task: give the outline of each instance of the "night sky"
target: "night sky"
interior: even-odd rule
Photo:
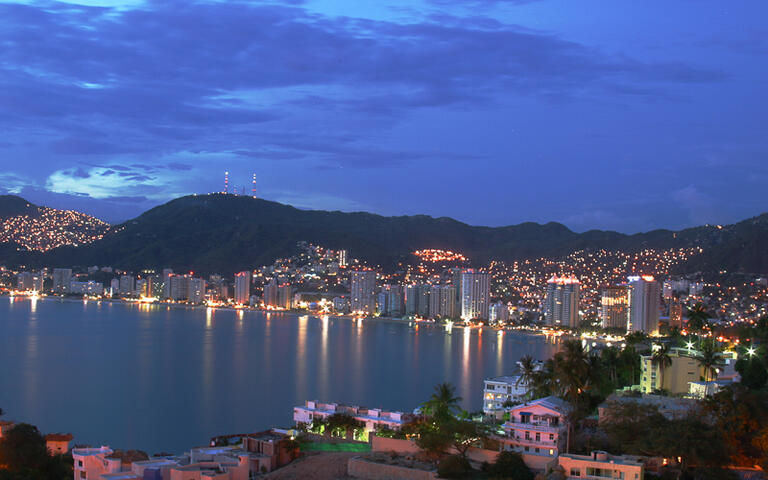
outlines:
[[[256,172],[259,196],[303,208],[361,210],[390,215],[426,213],[484,225],[558,221],[577,231],[597,228],[631,232],[737,221],[768,210],[768,3],[764,0],[451,0],[164,1],[0,2],[0,193],[17,193],[38,204],[82,210],[109,221],[123,221],[176,196],[222,190],[224,169],[231,171],[231,183],[250,190],[250,176]]]

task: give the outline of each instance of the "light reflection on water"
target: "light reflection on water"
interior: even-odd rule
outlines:
[[[481,409],[483,378],[509,373],[523,354],[545,359],[557,349],[557,340],[508,332],[498,336],[494,331],[421,325],[395,324],[382,321],[238,311],[43,299],[33,301],[17,297],[0,303],[0,405],[11,420],[34,422],[45,432],[72,431],[76,443],[175,452],[206,443],[212,435],[291,425],[292,407],[306,398],[410,411],[429,396],[435,384],[446,381],[456,385],[465,409]]]

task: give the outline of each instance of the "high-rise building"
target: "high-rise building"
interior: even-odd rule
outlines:
[[[341,267],[345,267],[347,266],[348,258],[348,251],[343,249],[338,251],[338,265]]]
[[[263,290],[263,295],[264,305],[267,306],[277,307],[279,302],[279,287],[277,279],[273,278],[268,284],[264,285]]]
[[[488,318],[490,301],[490,277],[488,273],[476,271],[472,269],[462,270],[461,279],[461,318],[465,320],[478,319],[484,320]]]
[[[191,275],[182,275],[170,274],[170,298],[175,301],[184,301],[189,300],[189,286]]]
[[[278,287],[278,307],[286,309],[290,309],[293,307],[294,293],[294,287],[289,284],[283,284]]]
[[[404,302],[403,287],[398,285],[390,285],[388,284],[383,286],[378,295],[377,309],[380,315],[398,317],[404,315]]]
[[[53,273],[53,291],[57,293],[65,293],[69,292],[72,274],[72,270],[68,268],[54,268]]]
[[[451,269],[451,282],[455,289],[455,298],[454,315],[460,315],[461,313],[462,292],[461,288],[462,282],[462,269],[457,267]]]
[[[169,268],[165,268],[162,272],[163,278],[162,294],[162,298],[166,299],[171,298],[171,278],[174,274],[173,275],[173,270]]]
[[[430,300],[431,286],[428,284],[419,284],[418,287],[418,304],[417,313],[420,317],[425,318],[429,318],[431,314],[430,309]]]
[[[629,294],[627,286],[611,286],[602,290],[600,312],[601,326],[604,328],[620,328],[624,330],[628,330],[629,320]]]
[[[205,299],[206,281],[201,278],[190,278],[188,281],[188,293],[187,297],[189,302],[196,303],[202,303]]]
[[[110,295],[114,296],[119,295],[120,288],[119,279],[117,278],[112,278],[110,282]]]
[[[554,326],[564,326],[574,328],[579,325],[579,306],[580,284],[579,280],[573,276],[553,276],[547,282],[547,288],[544,308],[545,312],[545,321],[547,325]]]
[[[456,318],[456,287],[452,285],[436,285],[431,287],[429,299],[430,303],[430,308],[429,315],[434,318],[438,317],[443,318]]]
[[[243,271],[235,274],[235,284],[234,303],[242,305],[248,305],[250,301],[250,288],[251,272],[247,271]]]
[[[494,323],[504,323],[509,321],[510,316],[508,307],[506,303],[500,302],[491,304],[489,312],[489,322]]]
[[[418,312],[419,294],[419,290],[418,285],[407,285],[405,288],[405,311],[406,315],[416,315]]]
[[[119,293],[122,295],[135,295],[135,278],[130,275],[122,275],[119,280]]]
[[[657,332],[658,328],[660,300],[661,292],[660,284],[650,275],[632,276],[628,277],[629,283],[629,319],[630,325],[629,330],[634,331],[642,331],[648,333],[652,333]]]
[[[669,307],[669,327],[675,327],[679,329],[683,329],[682,319],[683,315],[683,311],[682,304],[678,302],[672,302]]]
[[[369,314],[374,313],[376,302],[376,272],[369,270],[360,270],[351,272],[350,281],[351,303],[351,308],[353,312],[362,312]]]
[[[44,276],[43,272],[20,272],[17,276],[17,289],[23,291],[33,291],[40,292],[43,290],[44,282]]]

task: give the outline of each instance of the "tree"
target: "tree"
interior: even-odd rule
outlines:
[[[522,480],[533,480],[534,476],[523,460],[519,453],[510,451],[501,451],[498,455],[494,464],[489,467],[488,472],[493,479]]]
[[[38,470],[42,468],[47,462],[49,458],[44,438],[36,427],[33,425],[22,423],[15,426],[6,433],[0,442],[0,464],[6,465],[8,469],[13,471]]]
[[[533,358],[529,355],[524,355],[520,360],[520,367],[521,365],[520,375],[516,381],[515,386],[522,384],[530,391],[536,372],[536,364]]]
[[[739,358],[735,364],[735,368],[741,376],[741,383],[751,389],[760,389],[765,387],[768,382],[768,369],[766,369],[766,357],[762,348],[757,348],[752,346],[748,346],[740,353]]]
[[[701,350],[697,358],[698,361],[705,371],[705,381],[709,381],[711,377],[713,380],[716,375],[718,366],[721,365],[720,351],[714,339],[702,343]]]
[[[735,463],[749,466],[754,465],[764,460],[768,454],[768,445],[761,444],[761,439],[768,426],[768,419],[765,414],[768,409],[768,393],[758,390],[752,390],[740,384],[735,384],[724,389],[705,401],[705,411],[714,421],[714,425],[718,429],[730,455]]]
[[[605,369],[611,384],[615,389],[618,385],[618,372],[620,360],[620,351],[615,347],[608,347],[601,351],[601,358],[602,364]]]
[[[708,327],[708,321],[709,315],[706,310],[706,309],[702,303],[697,303],[687,311],[688,320],[686,326],[688,330],[699,335],[705,331]]]
[[[325,422],[326,426],[326,433],[333,435],[342,436],[348,439],[350,431],[362,427],[363,423],[348,414],[342,413],[334,413],[326,418]]]
[[[466,457],[466,453],[470,447],[480,442],[488,436],[487,428],[482,424],[467,420],[449,420],[438,427],[452,438],[451,444],[459,453],[462,457]]]
[[[672,365],[672,359],[669,353],[670,353],[668,345],[662,344],[653,352],[651,361],[653,365],[657,366],[659,370],[659,390],[663,390],[663,378],[664,370]]]
[[[460,410],[459,405],[461,397],[455,395],[455,387],[447,383],[441,383],[435,386],[434,391],[430,398],[422,404],[422,413],[435,419],[442,420],[453,416]]]
[[[459,479],[466,478],[468,473],[472,470],[468,460],[462,456],[458,455],[453,455],[445,458],[439,463],[437,471],[439,478]]]

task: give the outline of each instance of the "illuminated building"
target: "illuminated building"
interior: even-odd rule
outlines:
[[[429,316],[433,318],[439,317],[442,318],[456,318],[456,288],[452,285],[433,285],[430,290],[429,300],[430,304],[429,312]]]
[[[488,318],[490,299],[490,277],[488,273],[476,271],[472,269],[468,269],[461,272],[461,318],[465,320],[477,319],[484,320]]]
[[[415,315],[418,313],[419,295],[419,289],[418,285],[407,285],[405,288],[405,311],[406,315]]]
[[[510,316],[508,307],[506,303],[502,302],[499,302],[491,304],[489,312],[489,321],[492,323],[504,323],[509,321]]]
[[[628,278],[629,282],[629,319],[630,323],[629,330],[634,331],[642,331],[648,333],[654,333],[658,331],[659,312],[661,291],[659,283],[655,280],[653,276],[646,275],[644,276],[631,276]]]
[[[122,295],[135,295],[135,277],[127,275],[122,275],[119,280],[119,293]]]
[[[173,269],[167,268],[162,271],[163,278],[162,295],[163,298],[171,298],[171,292],[170,290],[171,286],[171,282],[170,280],[173,275]]]
[[[577,327],[579,323],[579,310],[578,312],[580,289],[580,281],[575,277],[572,276],[564,277],[553,276],[548,280],[545,301],[545,320],[547,325],[554,326],[565,326],[573,328]]]
[[[263,300],[265,306],[271,306],[275,307],[278,306],[279,300],[278,284],[276,279],[273,278],[268,284],[264,285],[263,290]]]
[[[375,309],[376,295],[376,272],[371,270],[361,270],[351,272],[350,290],[351,294],[351,308],[353,312],[363,312],[369,314],[373,313]]]
[[[190,278],[188,281],[188,293],[187,298],[189,302],[196,303],[201,303],[204,301],[205,297],[206,281],[201,278]]]
[[[170,298],[175,301],[183,301],[189,299],[189,281],[191,277],[188,275],[178,275],[172,274],[170,277]]]
[[[392,316],[402,316],[404,312],[404,302],[403,287],[398,285],[390,285],[388,284],[383,286],[378,295],[377,309],[381,315]]]
[[[682,322],[683,312],[682,305],[678,302],[673,302],[669,307],[669,327],[677,327],[678,329],[682,329]]]
[[[620,328],[624,330],[628,330],[629,318],[629,293],[626,286],[613,286],[602,289],[600,311],[601,326],[604,328]]]
[[[17,289],[23,291],[36,291],[40,292],[43,290],[44,276],[42,272],[20,272],[17,276]]]
[[[251,272],[247,271],[243,271],[235,274],[234,299],[234,303],[242,305],[248,305],[250,301],[250,286]]]
[[[698,382],[706,373],[704,368],[694,354],[689,354],[678,349],[669,353],[671,365],[663,368],[658,364],[654,362],[652,354],[641,356],[641,379],[640,383],[641,391],[646,394],[661,390],[670,395],[688,394],[690,382]]]
[[[53,273],[53,291],[57,293],[68,293],[70,288],[70,284],[72,275],[72,269],[66,268],[54,268]]]
[[[339,250],[338,253],[338,265],[341,267],[346,267],[347,265],[347,260],[348,254],[347,250]]]

